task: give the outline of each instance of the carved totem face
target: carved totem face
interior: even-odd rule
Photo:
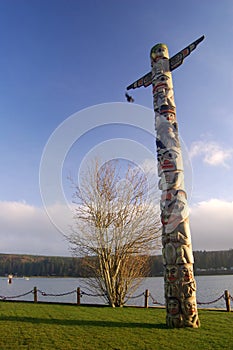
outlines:
[[[174,298],[170,298],[172,299],[169,299],[167,306],[168,309],[168,313],[171,315],[176,315],[180,312],[179,301],[176,299]]]
[[[178,267],[174,265],[175,266],[167,266],[166,269],[166,280],[168,280],[170,282],[175,282],[178,278]]]
[[[161,114],[157,114],[156,117],[155,126],[156,124],[156,130],[158,131],[161,124],[165,122],[168,122],[173,127],[174,131],[177,131],[178,128],[177,127],[176,117],[175,113],[167,111],[165,113]]]
[[[159,176],[160,176],[162,172],[169,171],[176,171],[183,170],[183,166],[182,162],[181,153],[180,149],[159,149],[158,152],[158,172]]]
[[[166,113],[165,114],[164,112],[163,117],[172,124],[176,123],[176,117],[175,113],[169,112]]]
[[[160,74],[153,82],[153,95],[161,91],[162,91],[162,89],[168,90],[169,88],[169,81],[170,77],[169,76],[165,74]]]
[[[169,58],[168,47],[164,44],[160,44],[162,43],[158,44],[153,47],[152,48],[150,53],[150,57],[152,62],[155,62],[162,58]]]
[[[189,282],[193,280],[193,267],[190,263],[190,265],[186,264],[187,265],[182,266],[181,271],[182,280],[185,282]]]
[[[197,310],[196,298],[194,297],[189,297],[191,298],[187,298],[184,302],[184,311],[186,315],[190,316],[194,315],[197,311]]]

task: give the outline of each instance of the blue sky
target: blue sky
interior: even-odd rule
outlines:
[[[125,87],[150,70],[149,52],[153,45],[160,42],[168,44],[170,57],[203,34],[207,37],[173,74],[175,97],[180,134],[187,149],[193,170],[192,191],[190,202],[193,249],[212,250],[233,248],[232,228],[233,222],[233,191],[232,187],[233,145],[232,137],[233,131],[232,102],[233,96],[233,47],[232,43],[233,27],[233,4],[231,0],[182,0],[161,2],[153,0],[120,0],[116,1],[66,0],[37,1],[33,0],[0,0],[0,69],[1,161],[0,222],[1,252],[64,255],[69,254],[68,246],[46,215],[41,200],[39,181],[40,162],[46,144],[54,131],[72,115],[92,106],[111,103],[125,103]],[[62,168],[64,187],[69,187],[64,180],[70,168],[75,172],[73,160],[78,164],[89,150],[102,142],[114,138],[128,137],[153,150],[154,140],[152,136],[125,125],[113,126],[104,125],[83,135],[71,149]],[[151,110],[153,105],[151,87],[138,89],[132,92],[136,104]],[[62,208],[54,209],[55,215],[62,216]]]

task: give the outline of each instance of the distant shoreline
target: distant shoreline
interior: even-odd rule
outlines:
[[[73,277],[78,278],[91,277],[90,272],[85,264],[85,260],[81,257],[64,257],[28,255],[6,254],[0,254],[0,276],[7,277],[11,274],[15,277],[37,277]],[[214,251],[210,252],[202,251],[194,251],[194,273],[196,276],[223,275],[233,275],[233,249],[226,251]],[[148,266],[150,267],[150,271],[146,277],[162,277],[164,273],[163,259],[161,255],[149,256]]]
[[[52,275],[54,276],[48,275],[42,275],[38,276],[38,275],[25,276],[21,276],[13,275],[12,279],[25,279],[25,282],[27,279],[34,278],[49,278],[53,279],[57,278],[66,279],[70,278],[74,279],[77,278],[82,279],[95,278],[91,276],[85,276],[87,277],[81,276],[83,277],[77,276],[66,276]],[[233,275],[233,271],[232,270],[222,271],[215,270],[213,271],[200,271],[194,272],[194,275],[197,276],[216,276]],[[163,277],[163,273],[161,272],[162,273],[151,276],[147,276],[141,278],[148,278]],[[4,276],[0,276],[0,279],[8,279],[8,276],[6,275]]]

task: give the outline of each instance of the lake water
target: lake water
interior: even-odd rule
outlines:
[[[81,298],[81,303],[90,304],[105,304],[105,300],[100,297],[88,295],[85,294],[96,294],[89,291],[86,284],[85,279],[77,278],[32,278],[28,279],[22,278],[13,278],[12,283],[8,285],[8,279],[2,277],[0,280],[0,299],[6,298],[10,300],[20,300],[33,301],[33,289],[35,286],[39,290],[38,295],[38,301],[68,303],[76,303],[77,299],[77,295],[76,291],[78,286],[84,294]],[[195,277],[197,284],[197,302],[204,303],[211,302],[217,299],[223,295],[225,290],[229,291],[231,296],[233,296],[233,275],[223,275],[219,276],[197,276]],[[150,291],[149,306],[164,305],[164,282],[163,277],[152,277],[150,278],[145,278],[138,290],[134,294],[135,298],[131,298],[127,303],[127,305],[131,305],[144,306],[144,295],[141,294],[147,289]],[[199,308],[225,308],[225,301],[223,298],[211,304],[199,304]],[[63,295],[57,296],[57,294],[65,294]],[[26,293],[30,293],[29,294],[21,296]],[[50,294],[50,296],[42,294]],[[153,301],[157,301],[154,305]]]

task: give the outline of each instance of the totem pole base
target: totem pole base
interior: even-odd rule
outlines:
[[[185,327],[200,328],[200,322],[198,317],[195,292],[196,288],[196,284],[193,277],[192,268],[192,264],[181,264],[183,265],[176,266],[170,265],[172,266],[167,265],[165,269],[165,290],[166,308],[167,314],[166,319],[166,323],[169,328],[181,328]]]

